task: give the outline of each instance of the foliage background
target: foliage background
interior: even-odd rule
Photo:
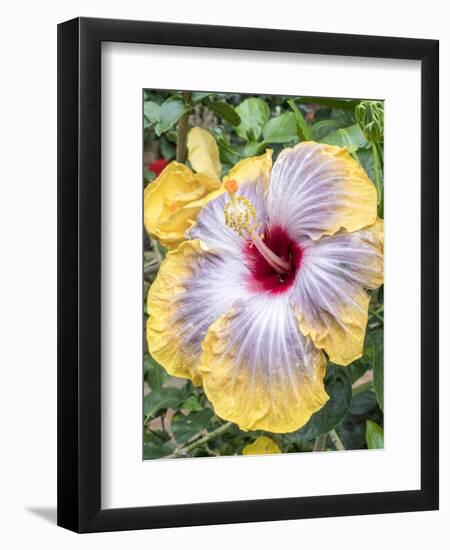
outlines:
[[[170,376],[149,354],[144,333],[144,388],[143,433],[145,459],[238,455],[260,435],[268,435],[283,452],[301,452],[375,448],[383,447],[383,287],[372,292],[363,357],[345,368],[329,363],[325,383],[330,399],[299,431],[281,435],[258,431],[243,432],[234,424],[224,421],[216,416],[202,389],[194,387],[190,381]],[[305,140],[312,140],[348,148],[353,157],[362,165],[377,188],[379,200],[378,213],[383,218],[383,102],[348,99],[272,96],[252,96],[203,92],[160,91],[144,90],[144,143],[143,187],[154,181],[156,175],[151,169],[151,162],[160,159],[170,161],[176,159],[179,136],[178,128],[184,124],[205,127],[216,137],[224,176],[236,162],[243,158],[256,155],[268,147],[274,149],[274,160],[283,148]],[[144,230],[144,316],[147,321],[146,300],[149,288],[167,251],[157,240],[146,235]]]

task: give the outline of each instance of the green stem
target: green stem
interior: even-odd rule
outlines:
[[[348,135],[347,131],[344,129],[339,129],[338,132],[343,136],[346,143],[347,148],[350,154],[359,165],[361,165],[359,158],[351,140]]]
[[[379,160],[377,148],[375,144],[373,142],[372,147],[372,151],[374,167],[375,177],[375,184],[377,192],[377,205],[380,205],[382,196],[381,184],[380,180],[379,169]]]
[[[194,449],[208,442],[228,430],[233,424],[232,422],[227,422],[216,429],[208,433],[204,436],[190,444],[185,447],[176,450],[167,458],[174,458],[182,456],[190,452]]]
[[[341,450],[339,451],[345,450],[345,446],[343,444],[336,431],[333,429],[327,434],[331,437],[330,438],[336,449],[337,450]]]
[[[380,162],[380,164],[383,171],[384,169],[384,157],[383,148],[378,140],[375,143],[377,150],[378,155]]]
[[[326,448],[327,435],[326,433],[318,436],[315,441],[313,449],[314,452],[324,451]]]
[[[295,103],[293,99],[288,99],[287,103],[293,112],[295,116],[297,124],[297,128],[300,141],[311,141],[313,138],[312,133],[302,114]]]
[[[220,456],[220,453],[212,450],[208,445],[209,444],[205,444],[205,448],[209,455],[212,456]]]
[[[381,321],[384,325],[384,317],[381,315],[380,315],[379,311],[371,311],[370,310],[369,315],[374,317]]]
[[[178,123],[177,130],[177,138],[176,159],[178,162],[183,163],[186,161],[187,153],[186,147],[187,137],[188,121],[191,111],[189,110],[181,117]],[[186,104],[190,103],[191,96],[191,92],[183,92],[183,97]]]

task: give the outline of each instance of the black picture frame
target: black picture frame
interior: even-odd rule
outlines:
[[[433,40],[352,35],[154,22],[78,18],[58,25],[58,525],[77,532],[88,532],[261,521],[429,510],[438,509],[439,478],[438,415],[438,283],[439,75],[439,42]],[[104,41],[148,44],[169,45],[417,60],[421,60],[421,490],[161,506],[101,510],[101,127],[101,45]]]

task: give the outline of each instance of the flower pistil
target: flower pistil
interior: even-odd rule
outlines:
[[[288,273],[291,268],[290,262],[280,257],[271,250],[263,241],[258,231],[261,225],[257,222],[256,210],[250,200],[242,195],[236,196],[236,193],[239,187],[237,181],[232,179],[225,182],[225,188],[230,197],[230,202],[226,203],[224,212],[226,225],[238,233],[238,235],[249,241],[254,245],[265,260],[277,273],[282,274]]]

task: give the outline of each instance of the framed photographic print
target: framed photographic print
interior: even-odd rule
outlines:
[[[426,510],[438,508],[438,41],[147,22],[78,18],[58,26],[58,280],[58,524],[78,532],[85,532]]]

